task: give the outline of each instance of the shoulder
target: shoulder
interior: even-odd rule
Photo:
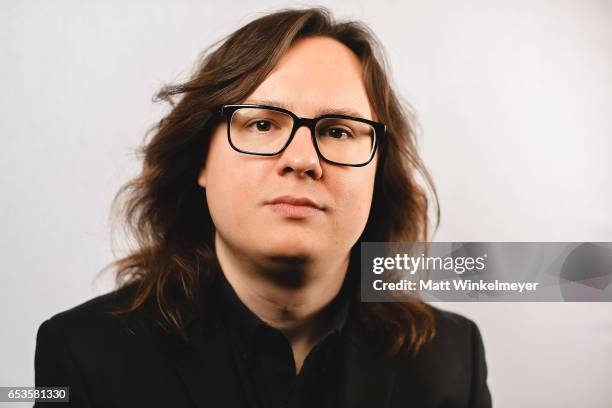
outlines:
[[[136,288],[134,284],[130,284],[105,294],[93,298],[66,310],[56,313],[43,322],[38,329],[37,339],[49,337],[54,337],[56,341],[69,342],[82,340],[87,338],[98,341],[107,341],[115,337],[123,337],[135,332],[125,319],[110,313],[119,307],[127,305],[135,294]]]
[[[148,341],[144,340],[145,331],[132,329],[133,324],[128,324],[127,319],[110,314],[115,308],[128,304],[135,294],[135,287],[130,285],[91,299],[67,310],[54,314],[39,326],[36,336],[35,365],[35,385],[40,386],[53,386],[70,384],[71,388],[71,400],[80,401],[78,405],[88,406],[85,402],[86,398],[82,392],[86,384],[103,384],[102,377],[111,378],[117,382],[123,381],[130,372],[130,358],[142,359],[141,354],[146,352]]]
[[[472,320],[460,314],[429,305],[428,305],[434,314],[436,331],[436,336],[441,340],[447,340],[449,337],[456,341],[460,339],[470,340],[474,336],[479,333],[479,329],[476,323]]]
[[[456,361],[464,361],[467,363],[474,359],[474,354],[483,352],[482,338],[477,324],[472,320],[460,314],[428,305],[433,313],[435,321],[435,334],[432,340],[424,345],[421,352],[424,354],[434,354],[438,356],[451,358]]]
[[[487,366],[485,358],[484,348],[479,328],[474,321],[464,316],[429,305],[435,317],[435,337],[427,343],[413,356],[396,359],[397,366],[398,380],[402,385],[398,390],[400,397],[409,399],[411,393],[415,393],[425,398],[432,397],[439,401],[451,401],[458,402],[456,406],[485,407],[491,407],[491,399],[487,384]]]
[[[487,384],[487,367],[484,347],[479,328],[474,321],[460,314],[452,312],[429,305],[434,315],[435,321],[435,337],[423,346],[416,355],[407,360],[401,359],[398,372],[412,382],[426,389],[435,383],[435,389],[430,392],[442,395],[450,401],[465,401],[465,406],[484,407],[490,407],[490,395]]]
[[[476,368],[477,361],[484,358],[484,351],[479,329],[474,321],[460,314],[452,312],[428,305],[432,310],[435,320],[435,333],[433,338],[422,346],[414,356],[403,352],[398,360],[400,370],[407,369],[411,371],[416,367],[423,373],[430,373],[438,378],[447,377],[451,380],[455,378],[464,377]]]
[[[55,314],[49,318],[59,321],[66,321],[66,322],[81,318],[84,316],[91,317],[92,313],[94,315],[109,311],[117,306],[126,304],[131,301],[136,292],[136,284],[129,284],[127,285],[109,292],[95,297],[73,307]]]

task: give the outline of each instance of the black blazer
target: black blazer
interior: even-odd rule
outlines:
[[[90,300],[71,309],[55,315],[41,324],[37,335],[35,361],[35,386],[70,386],[70,407],[198,407],[242,407],[246,404],[241,390],[219,379],[234,375],[230,364],[212,364],[226,368],[221,372],[207,368],[207,362],[225,358],[221,350],[228,346],[218,341],[214,334],[195,329],[190,332],[191,346],[182,346],[152,326],[127,327],[121,320],[103,313],[117,301],[123,302],[133,294],[130,286]],[[347,322],[347,343],[344,348],[346,365],[345,379],[340,390],[346,407],[354,408],[431,407],[491,407],[491,399],[486,382],[487,371],[483,346],[478,328],[472,321],[453,313],[434,308],[438,335],[414,357],[399,357],[385,359],[374,353],[353,315]],[[53,408],[64,404],[50,403]],[[36,402],[35,407],[46,405]]]

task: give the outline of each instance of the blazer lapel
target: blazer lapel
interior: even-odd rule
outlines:
[[[205,336],[199,326],[191,335],[189,344],[176,349],[171,358],[179,376],[186,387],[196,407],[201,408],[216,406],[221,406],[229,408],[247,407],[247,402],[240,390],[241,388],[238,375],[232,363],[232,355],[227,343],[222,341],[220,336],[213,334]]]
[[[394,387],[395,373],[390,361],[374,352],[360,329],[355,323],[355,319],[350,319],[347,328],[348,332],[345,352],[344,385],[342,393],[344,402],[344,407],[356,408],[389,407]]]

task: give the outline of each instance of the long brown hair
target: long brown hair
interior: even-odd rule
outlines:
[[[387,133],[380,146],[371,211],[365,229],[352,251],[347,281],[355,283],[359,281],[354,263],[359,261],[360,241],[423,242],[428,240],[428,188],[432,195],[437,221],[439,213],[435,188],[416,151],[413,115],[406,105],[401,104],[391,87],[386,71],[382,49],[369,29],[360,22],[337,22],[325,8],[284,10],[263,16],[242,27],[206,53],[189,81],[163,87],[156,97],[170,104],[172,110],[151,130],[152,138],[139,149],[144,159],[141,174],[120,188],[113,202],[114,213],[123,217],[124,227],[136,239],[137,249],[111,264],[116,270],[117,287],[134,284],[136,291],[129,305],[113,312],[117,315],[128,314],[146,306],[152,308],[158,324],[166,330],[182,332],[187,323],[199,317],[200,303],[206,295],[205,289],[219,272],[214,246],[214,228],[205,199],[206,191],[197,184],[198,174],[204,163],[211,134],[220,121],[217,111],[220,105],[241,102],[262,83],[280,59],[297,40],[311,36],[328,36],[344,44],[356,54],[363,66],[363,78],[371,106],[379,120],[387,125]],[[374,336],[380,339],[391,356],[403,348],[414,353],[436,333],[432,310],[420,301],[389,303],[359,303],[359,321]],[[359,290],[353,290],[354,296],[359,299]]]

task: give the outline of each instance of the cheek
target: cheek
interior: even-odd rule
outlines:
[[[363,230],[367,221],[371,205],[374,185],[374,178],[375,174],[373,170],[369,168],[351,169],[352,170],[360,170],[349,177],[344,178],[342,183],[338,183],[335,187],[336,193],[336,209],[338,217],[338,227],[346,230],[346,233],[358,237]]]
[[[237,162],[236,153],[227,144],[223,137],[215,137],[212,141],[207,159],[206,174],[206,197],[210,213],[217,230],[225,230],[229,233],[239,225],[247,220],[252,209],[246,207],[247,204],[253,202],[255,192],[251,177],[244,172],[244,166],[231,164]]]

